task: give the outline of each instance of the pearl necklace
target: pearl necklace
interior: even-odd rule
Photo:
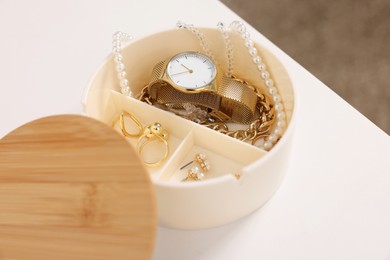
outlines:
[[[230,30],[241,35],[248,52],[251,57],[253,62],[260,74],[260,78],[263,80],[268,92],[271,96],[274,103],[275,115],[276,119],[275,126],[269,135],[257,141],[259,147],[269,151],[282,135],[286,127],[286,114],[285,114],[281,96],[278,94],[278,90],[275,85],[274,81],[271,77],[263,60],[259,55],[254,43],[250,38],[250,35],[243,23],[239,21],[234,21],[229,26]],[[129,35],[122,32],[118,32],[113,35],[113,43],[112,41],[114,62],[116,63],[116,69],[121,89],[121,93],[132,98],[133,96],[125,70],[125,66],[123,62],[123,57],[120,52],[121,52],[123,42],[133,38]],[[218,29],[222,34],[226,48],[228,63],[228,68],[227,75],[231,77],[234,65],[233,50],[227,30],[222,23],[218,23]],[[189,25],[178,21],[177,27],[187,29],[197,36],[201,46],[207,55],[215,61],[215,57],[208,46],[204,36],[199,30],[192,25]]]
[[[268,92],[271,96],[274,103],[274,108],[276,112],[275,116],[276,118],[275,127],[268,136],[258,140],[257,142],[260,147],[269,151],[282,135],[285,129],[286,125],[284,108],[281,97],[278,93],[278,91],[270,74],[266,68],[267,68],[263,60],[258,54],[258,52],[254,44],[253,40],[250,39],[250,35],[243,23],[239,21],[234,21],[229,26],[230,30],[236,33],[240,33],[245,45],[248,49],[248,52],[255,66],[260,73],[260,77],[266,86]],[[219,22],[217,26],[222,35],[225,44],[228,61],[228,65],[227,76],[231,76],[233,71],[234,63],[233,54],[233,50],[227,30],[222,22]],[[177,27],[189,30],[191,32],[197,37],[203,50],[216,62],[214,56],[206,43],[204,35],[196,28],[191,24],[186,24],[179,21]]]
[[[114,61],[116,64],[117,77],[118,77],[121,89],[121,93],[125,95],[126,96],[133,97],[133,94],[127,78],[127,74],[125,71],[125,66],[123,62],[123,57],[121,54],[122,46],[122,42],[127,41],[133,38],[129,35],[125,33],[121,32],[116,32],[113,36],[112,46]]]
[[[238,21],[234,21],[229,26],[232,31],[241,34],[241,37],[244,41],[244,43],[248,50],[249,55],[252,57],[252,60],[260,74],[260,76],[264,83],[266,87],[268,92],[271,96],[274,103],[275,115],[276,119],[275,124],[275,128],[271,132],[268,137],[264,138],[262,145],[263,148],[269,151],[282,135],[285,130],[286,126],[286,114],[285,114],[281,96],[278,94],[278,90],[275,85],[274,80],[272,79],[270,74],[267,70],[263,60],[258,54],[258,52],[254,44],[253,40],[250,39],[250,35],[245,26],[242,22]]]

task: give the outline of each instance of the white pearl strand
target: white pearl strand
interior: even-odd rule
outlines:
[[[125,33],[121,32],[117,32],[113,35],[112,48],[114,61],[116,64],[116,70],[118,74],[117,75],[121,89],[121,93],[125,95],[126,96],[133,97],[133,94],[127,78],[127,74],[125,71],[125,66],[123,62],[123,57],[120,52],[121,52],[122,48],[122,42],[132,39],[133,38],[129,35]]]
[[[250,35],[245,26],[242,22],[238,21],[231,22],[230,29],[233,31],[239,33],[244,41],[245,46],[246,46],[254,64],[257,66],[257,70],[260,72],[260,76],[264,83],[268,91],[271,96],[274,103],[275,115],[276,119],[275,126],[269,135],[263,139],[263,142],[259,145],[266,150],[270,150],[277,141],[284,131],[286,127],[286,114],[285,114],[281,96],[278,93],[278,91],[271,77],[269,72],[267,71],[266,66],[259,55],[255,46],[253,40],[250,39]]]
[[[226,49],[226,53],[228,62],[228,68],[226,74],[226,76],[231,77],[233,73],[234,64],[233,53],[233,49],[230,38],[229,36],[226,28],[222,22],[218,22],[217,26],[221,33],[225,44]]]

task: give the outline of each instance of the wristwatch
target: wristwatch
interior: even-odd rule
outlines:
[[[155,100],[157,103],[169,106],[180,107],[185,103],[190,103],[197,106],[207,108],[211,114],[223,121],[231,120],[238,123],[246,124],[252,121],[255,114],[257,101],[257,93],[247,85],[235,79],[225,76],[221,70],[216,65],[211,58],[201,53],[192,51],[185,51],[158,63],[153,67],[152,78],[148,86],[148,91],[150,98]]]

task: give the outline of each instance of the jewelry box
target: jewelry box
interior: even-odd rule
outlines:
[[[287,171],[293,136],[297,105],[295,90],[286,70],[279,60],[259,43],[254,44],[271,74],[284,105],[285,118],[287,126],[278,142],[268,151],[220,133],[174,114],[122,94],[118,82],[116,66],[112,55],[108,56],[92,78],[86,90],[83,102],[85,114],[111,126],[114,120],[121,112],[125,111],[135,117],[142,126],[157,122],[169,131],[169,158],[159,167],[146,167],[154,186],[157,203],[159,224],[170,228],[191,229],[208,228],[225,224],[246,216],[266,203],[276,191],[282,182]],[[178,53],[189,51],[203,52],[199,42],[192,34],[185,30],[174,29],[155,33],[130,41],[121,51],[132,93],[140,93],[143,87],[149,83],[153,67],[159,62]],[[241,77],[264,90],[267,90],[240,34],[228,32],[233,47],[234,75]],[[206,179],[199,181],[183,181],[188,175],[187,168],[183,170],[183,166],[192,161],[197,154],[207,154],[211,167]],[[212,28],[201,28],[202,31],[222,70],[227,70],[226,53],[220,31]],[[128,138],[127,140],[136,148],[138,139]],[[114,128],[120,132],[118,124]]]

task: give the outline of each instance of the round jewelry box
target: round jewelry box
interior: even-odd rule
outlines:
[[[281,138],[270,151],[266,151],[193,122],[120,93],[119,82],[117,76],[116,65],[111,54],[104,62],[90,81],[83,101],[86,114],[111,126],[113,121],[122,111],[126,111],[139,120],[143,126],[158,122],[169,131],[170,156],[161,167],[147,167],[151,179],[155,187],[159,224],[170,228],[193,229],[213,227],[225,224],[247,215],[266,203],[279,187],[286,173],[291,149],[296,110],[295,93],[293,86],[285,69],[275,56],[259,44],[255,43],[256,48],[265,62],[283,101],[287,126]],[[152,69],[160,61],[185,51],[202,51],[199,41],[188,31],[175,29],[156,33],[132,41],[123,48],[122,55],[132,92],[136,94],[150,81]],[[233,74],[266,91],[264,84],[239,34],[229,33],[233,48],[234,68]],[[200,153],[207,154],[211,167],[206,179],[201,181],[183,181],[187,175],[187,168],[183,170],[182,166],[191,161]],[[227,66],[226,52],[221,34],[217,29],[201,28],[208,43],[220,67],[226,72]],[[129,138],[128,141],[136,147],[136,139]]]

